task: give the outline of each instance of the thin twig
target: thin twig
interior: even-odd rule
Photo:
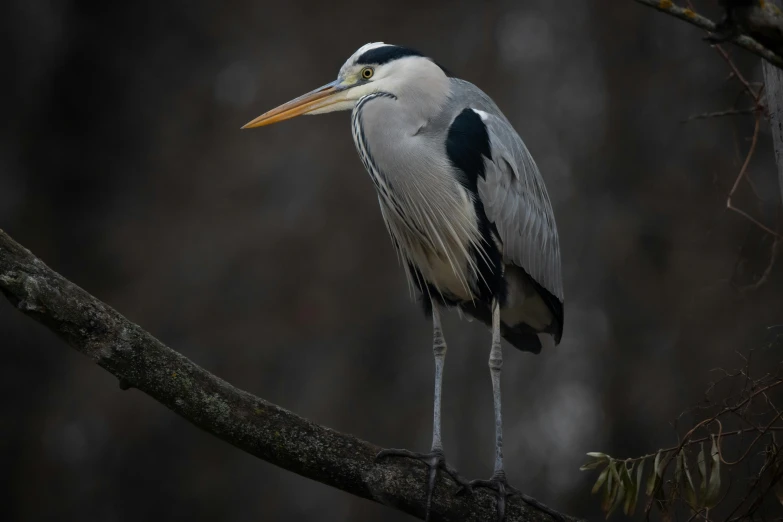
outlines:
[[[652,457],[660,453],[672,453],[664,467],[666,467],[670,461],[672,456],[676,456],[683,448],[688,447],[692,445],[711,440],[711,435],[696,439],[690,440],[690,438],[697,430],[714,422],[719,425],[719,431],[718,438],[729,436],[739,435],[750,432],[757,432],[760,430],[756,427],[747,428],[723,433],[719,417],[728,413],[736,411],[742,408],[759,395],[765,394],[766,392],[783,384],[783,379],[779,379],[755,391],[735,405],[725,408],[713,416],[699,422],[684,435],[680,444],[669,448],[661,449],[655,452],[638,457],[625,459],[617,459],[627,463],[631,463]],[[765,428],[761,428],[766,432],[773,431],[783,431],[783,426],[773,426],[774,422]],[[779,420],[780,416],[776,416],[775,421]]]
[[[766,427],[761,429],[758,434],[740,458],[732,462],[724,460],[721,450],[720,441],[718,442],[717,447],[718,453],[721,460],[726,466],[733,466],[743,461],[748,455],[750,451],[760,439],[770,431],[774,424],[781,418],[781,414],[779,412]]]
[[[733,74],[742,84],[745,90],[754,101],[758,105],[763,87],[763,84],[758,91],[755,91],[739,70],[731,58],[721,45],[715,43],[714,47],[727,63],[731,69]]]
[[[750,497],[762,479],[766,466],[766,462],[748,489],[746,494],[729,514],[724,518],[729,522],[736,522],[742,520],[748,520],[753,512],[763,500],[776,483],[783,478],[783,468],[777,473],[774,472],[770,483],[766,489],[758,494],[756,498],[746,512],[736,517],[732,517],[739,509]]]
[[[684,120],[681,121],[681,123],[685,123],[696,120],[715,118],[729,116],[738,115],[753,114],[755,111],[755,109],[752,108],[748,109],[739,109],[741,110],[734,109],[712,112],[704,113],[693,115]]]
[[[679,445],[659,450],[654,453],[644,455],[639,457],[624,459],[617,459],[630,464],[648,458],[654,457],[659,453],[663,453],[676,452],[676,450],[690,447],[692,445],[710,441],[712,436],[712,435],[687,441],[681,448]],[[734,436],[752,432],[758,432],[760,428],[752,427],[721,433],[722,437]],[[766,428],[766,431],[783,431],[783,426],[774,426]]]
[[[727,207],[731,207],[731,199],[738,187],[743,177],[744,177],[756,147],[758,139],[760,127],[760,117],[757,115],[755,119],[754,131],[752,137],[751,145],[738,175],[728,195],[727,203]]]
[[[716,32],[717,28],[716,24],[711,20],[697,13],[691,9],[679,7],[670,0],[634,0],[638,3],[655,9],[710,32]],[[737,45],[759,56],[779,68],[783,69],[783,58],[764,46],[754,39],[746,35],[736,35],[731,41]]]
[[[756,113],[755,126],[750,149],[746,156],[741,169],[727,198],[727,208],[741,215],[775,238],[769,264],[760,281],[747,287],[740,287],[740,290],[751,290],[759,288],[766,280],[773,265],[774,265],[777,241],[783,237],[758,221],[746,212],[732,205],[731,199],[743,178],[747,181],[754,194],[760,200],[759,195],[750,177],[746,176],[747,168],[755,150],[760,129],[760,115],[765,109],[761,101],[764,88],[763,82],[756,91],[750,82],[743,75],[730,56],[720,44],[712,45],[730,67],[731,71],[730,77],[736,77],[743,87],[743,91],[749,95],[754,103],[754,108],[742,110],[730,110],[713,113],[708,113],[692,117],[687,120],[732,115]],[[696,14],[691,1],[687,0],[689,9],[684,10],[691,14]]]
[[[778,239],[783,239],[781,235],[760,222],[751,216],[746,212],[733,205],[731,200],[739,185],[746,173],[750,162],[757,145],[760,128],[760,113],[756,113],[755,124],[750,147],[739,173],[728,195],[726,203],[727,209],[731,210],[741,215],[769,234]]]

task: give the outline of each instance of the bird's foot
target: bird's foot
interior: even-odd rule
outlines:
[[[506,501],[509,497],[522,494],[519,491],[508,484],[504,471],[496,472],[489,480],[479,479],[470,481],[463,485],[457,493],[458,496],[467,493],[472,494],[474,488],[479,487],[490,489],[496,497],[497,517],[497,522],[502,522],[505,520],[506,506]]]
[[[388,457],[404,457],[421,461],[427,466],[428,471],[425,521],[430,521],[430,516],[432,499],[439,469],[443,471],[451,477],[456,483],[460,485],[460,490],[469,487],[469,482],[458,474],[460,473],[446,462],[444,454],[441,449],[434,449],[428,453],[422,453],[414,452],[404,449],[384,449],[377,454],[376,461]]]
[[[497,522],[503,522],[505,519],[506,509],[506,500],[513,496],[519,496],[522,501],[535,508],[548,514],[556,520],[565,521],[569,520],[568,517],[552,509],[529,496],[521,492],[508,484],[504,470],[496,473],[488,480],[473,480],[466,483],[458,490],[457,495],[461,495],[466,493],[472,494],[474,488],[479,487],[490,489],[495,495],[497,499]]]

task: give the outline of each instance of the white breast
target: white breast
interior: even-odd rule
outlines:
[[[457,180],[445,155],[445,144],[429,143],[425,137],[416,134],[394,133],[390,129],[407,127],[389,121],[381,128],[369,128],[362,123],[364,110],[383,111],[382,103],[392,103],[394,100],[377,100],[366,106],[368,101],[388,95],[377,93],[362,99],[355,108],[352,119],[352,134],[360,157],[376,188],[383,217],[413,288],[415,276],[409,269],[408,264],[414,266],[425,280],[446,296],[463,300],[470,300],[475,297],[474,291],[477,271],[473,257],[473,248],[481,248],[474,205],[470,195]],[[372,114],[373,121],[391,118],[391,114]]]

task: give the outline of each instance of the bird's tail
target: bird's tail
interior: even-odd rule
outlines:
[[[555,342],[551,334],[546,332],[535,332],[529,326],[524,323],[511,327],[503,323],[501,326],[501,335],[511,344],[518,349],[536,354],[540,353],[544,349],[551,349],[555,346]]]
[[[517,349],[537,354],[545,347],[550,348],[554,346],[555,342],[551,333],[545,332],[538,332],[525,323],[519,323],[512,326],[501,321],[501,336]],[[489,306],[482,303],[467,302],[459,304],[462,311],[491,327],[491,315]]]

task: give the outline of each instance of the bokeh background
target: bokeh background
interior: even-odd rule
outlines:
[[[715,367],[741,365],[735,352],[769,345],[771,326],[781,324],[782,267],[777,263],[759,290],[740,290],[758,279],[770,260],[770,239],[724,205],[749,143],[753,116],[681,123],[692,114],[750,106],[720,55],[702,43],[699,30],[629,1],[428,1],[364,2],[295,0],[276,2],[9,0],[0,5],[0,44],[4,78],[0,85],[0,226],[57,270],[207,369],[236,385],[323,424],[387,446],[428,450],[431,434],[432,365],[429,324],[411,299],[382,222],[373,187],[355,154],[346,113],[299,119],[259,130],[240,132],[239,127],[263,111],[333,79],[344,60],[365,42],[380,40],[417,48],[492,95],[526,141],[546,179],[560,231],[566,294],[565,336],[557,349],[535,357],[506,347],[503,380],[507,471],[513,485],[563,511],[599,520],[598,502],[588,493],[595,475],[577,470],[588,450],[630,457],[677,443],[671,421],[701,398]],[[115,379],[3,301],[0,305],[0,463],[0,517],[5,520],[403,521],[407,516],[270,466],[196,429],[138,391],[121,392]],[[490,338],[484,327],[453,316],[446,318],[447,357],[444,397],[444,444],[451,463],[471,478],[489,476],[492,465],[492,402],[487,360]],[[735,201],[774,229],[780,204],[768,126],[766,122],[749,173],[758,195],[743,185]],[[762,78],[758,60],[735,51],[738,66],[752,81]],[[712,2],[701,2],[707,14],[718,17]]]

